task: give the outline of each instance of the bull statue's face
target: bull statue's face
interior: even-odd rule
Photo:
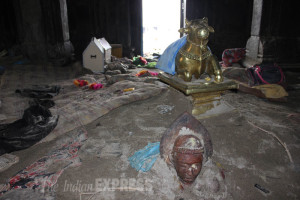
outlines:
[[[214,29],[210,26],[208,24],[208,20],[205,16],[204,18],[196,20],[189,21],[187,20],[185,21],[186,27],[184,28],[179,29],[179,32],[184,33],[188,35],[190,39],[195,40],[196,43],[199,40],[207,40],[209,36],[209,33],[213,33],[214,31]]]

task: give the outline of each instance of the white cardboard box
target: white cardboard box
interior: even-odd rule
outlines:
[[[89,69],[95,73],[100,73],[104,72],[104,67],[105,63],[109,63],[111,60],[111,47],[107,41],[106,42],[105,38],[97,39],[93,37],[91,41],[87,47],[84,51],[82,55],[83,57],[83,66],[88,69]]]

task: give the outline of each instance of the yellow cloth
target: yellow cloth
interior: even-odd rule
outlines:
[[[288,96],[288,94],[284,88],[280,85],[276,84],[266,84],[262,85],[252,87],[260,90],[261,90],[266,97],[267,98],[281,98],[287,96]]]

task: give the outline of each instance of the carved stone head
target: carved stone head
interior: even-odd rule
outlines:
[[[173,147],[172,156],[172,162],[174,166],[178,176],[179,177],[181,182],[185,184],[190,184],[194,182],[200,172],[202,167],[203,155],[204,149],[200,140],[200,139],[193,135],[182,135],[184,136],[179,136],[176,140]]]
[[[167,129],[162,138],[160,144],[160,152],[161,156],[166,162],[170,167],[174,167],[180,180],[184,184],[192,184],[199,174],[202,167],[202,163],[207,161],[212,155],[213,151],[212,145],[209,133],[203,125],[189,113],[185,112],[175,120],[172,124],[169,129]]]

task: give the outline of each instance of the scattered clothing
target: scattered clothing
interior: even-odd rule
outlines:
[[[152,76],[156,76],[159,74],[157,72],[153,72],[146,70],[142,70],[136,74],[134,75],[140,77]]]
[[[233,66],[232,65],[232,63],[236,63],[242,59],[245,58],[246,50],[245,48],[234,48],[232,49],[227,49],[223,51],[222,57],[222,61],[221,63],[223,67]]]
[[[280,98],[288,96],[288,94],[285,89],[281,86],[277,84],[267,84],[263,85],[256,86],[252,87],[258,89],[262,91],[266,98],[270,98],[272,99],[276,98]]]
[[[133,58],[133,62],[132,63],[138,66],[142,66],[147,65],[148,62],[147,61],[144,57],[140,56],[135,57]]]
[[[265,84],[254,86],[252,85],[255,85],[254,76],[250,74],[249,69],[241,68],[227,67],[223,72],[224,77],[231,79],[232,79],[238,82],[239,86],[238,90],[242,91],[243,92],[255,95],[262,98],[266,98],[275,100],[277,99],[278,100],[283,97],[288,96],[288,94],[285,89],[285,88],[278,84]],[[276,76],[277,81],[281,79],[281,73],[277,73],[273,74],[272,70],[265,76],[269,80],[271,75],[272,78],[272,74]],[[254,71],[254,73],[260,73],[255,71]],[[258,83],[258,81],[255,82]],[[284,81],[281,82],[284,83]]]
[[[64,170],[72,166],[79,166],[81,163],[78,153],[79,149],[87,138],[87,132],[79,128],[76,132],[75,138],[71,138],[59,145],[52,151],[48,155],[41,158],[21,171],[16,175],[9,179],[7,183],[0,192],[0,196],[11,189],[22,189],[26,188],[37,189],[43,191],[48,188],[49,189],[56,184],[58,179]],[[57,169],[54,172],[50,169]]]
[[[12,123],[8,124],[0,124],[0,155],[27,148],[33,145],[45,137],[56,127],[58,120],[58,115],[52,116],[50,110],[38,104],[31,106],[25,110],[22,118]]]
[[[158,62],[147,62],[149,63],[142,67],[147,68],[155,68],[155,67],[157,63]]]
[[[261,64],[257,64],[247,69],[248,74],[249,72],[250,82],[251,80],[250,84],[251,86],[255,85],[270,84],[278,84],[285,85],[285,77],[282,70],[280,66],[279,66],[275,63],[265,63]]]
[[[34,100],[28,103],[31,105],[40,105],[48,109],[54,107],[52,106],[56,106],[55,105],[54,101],[45,99],[45,100],[38,99],[34,99]]]
[[[103,88],[103,85],[100,83],[93,83],[89,85],[89,88],[95,90],[97,90]]]
[[[78,86],[76,87],[81,87],[85,86],[89,84],[89,82],[85,80],[81,80],[77,79],[73,81],[74,85]]]
[[[150,170],[158,157],[160,152],[159,150],[160,144],[160,142],[155,142],[157,143],[148,143],[148,145],[142,149],[134,153],[134,155],[129,158],[130,165],[138,171],[142,170],[140,171],[146,172]]]
[[[86,80],[81,80],[77,79],[72,82],[78,87],[81,87],[89,85],[88,86],[89,89],[97,90],[103,88],[103,84],[99,83],[94,83],[88,84],[90,83]]]
[[[18,89],[14,92],[19,93],[22,95],[22,96],[34,98],[41,99],[53,98],[54,96],[58,95],[61,88],[60,86],[38,85],[33,85],[32,88],[24,89]]]

